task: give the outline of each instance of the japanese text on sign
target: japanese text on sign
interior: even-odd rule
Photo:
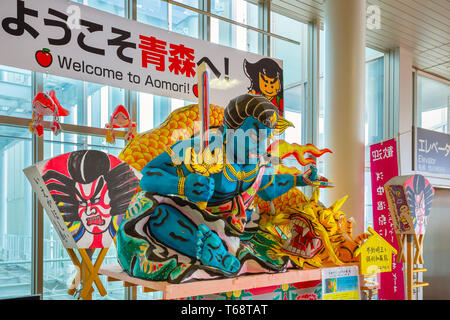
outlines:
[[[268,60],[279,68],[278,79],[282,84],[282,62],[278,60],[220,45],[154,27],[87,6],[68,1],[50,0],[1,0],[0,5],[0,41],[5,48],[14,48],[14,54],[7,50],[0,51],[0,63],[4,65],[127,89],[194,102],[198,101],[196,69],[200,63],[205,62],[211,72],[210,103],[222,106],[226,106],[231,98],[248,92],[253,80],[244,69],[244,61],[255,63]],[[275,100],[282,104],[282,89],[280,89]],[[267,66],[258,65],[259,69]]]

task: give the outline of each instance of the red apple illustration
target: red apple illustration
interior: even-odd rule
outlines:
[[[198,97],[198,86],[196,83],[193,87],[193,92],[196,97]]]
[[[52,63],[53,59],[49,49],[45,48],[44,48],[41,50],[36,51],[35,56],[35,58],[39,65],[46,68],[50,66]]]

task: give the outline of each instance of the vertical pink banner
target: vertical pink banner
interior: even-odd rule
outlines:
[[[370,146],[370,162],[372,190],[373,220],[373,228],[378,233],[398,251],[398,245],[384,189],[384,184],[394,177],[398,175],[397,144],[395,138],[387,141],[375,144]],[[380,288],[378,296],[380,300],[405,300],[403,264],[396,262],[396,255],[393,254],[393,259],[392,272],[382,273],[379,274]]]

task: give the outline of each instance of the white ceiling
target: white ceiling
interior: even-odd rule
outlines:
[[[381,28],[372,30],[366,29],[367,46],[384,51],[400,46],[409,48],[413,53],[415,67],[422,70],[450,79],[450,0],[367,0],[367,5],[375,5],[379,7],[381,12]],[[324,0],[272,0],[272,9],[306,22],[316,19],[324,20]]]

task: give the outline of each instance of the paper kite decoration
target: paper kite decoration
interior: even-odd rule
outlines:
[[[69,116],[69,111],[63,108],[56,97],[54,90],[51,90],[48,94],[44,92],[39,92],[34,98],[32,104],[33,113],[32,116],[32,121],[29,126],[30,131],[37,134],[40,137],[43,133],[43,126],[44,116],[53,116],[53,124],[51,128],[55,135],[59,135],[61,128],[59,121],[60,116]]]
[[[114,111],[110,119],[110,121],[106,126],[108,132],[106,136],[106,140],[108,143],[115,144],[115,134],[113,129],[122,128],[127,128],[127,132],[125,137],[126,141],[131,141],[134,137],[134,132],[136,129],[136,123],[131,121],[131,118],[127,110],[123,105],[119,105]]]
[[[37,196],[47,213],[65,248],[108,248],[115,237],[117,229],[138,186],[141,174],[126,163],[113,156],[97,150],[78,150],[45,160],[25,169],[24,172]]]
[[[427,225],[434,195],[434,189],[428,180],[422,175],[417,174],[415,175],[400,176],[390,179],[384,186],[395,231],[398,234],[416,234],[418,235],[425,234],[426,226]]]

